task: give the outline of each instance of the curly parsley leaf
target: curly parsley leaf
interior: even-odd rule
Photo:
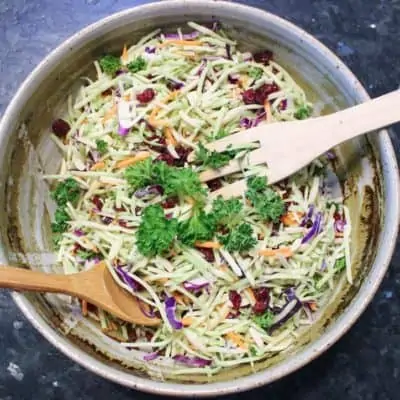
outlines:
[[[311,106],[306,104],[301,106],[300,106],[296,111],[294,115],[296,119],[301,120],[309,118],[313,110]]]
[[[221,195],[213,201],[211,216],[216,223],[220,225],[224,225],[231,228],[238,224],[242,219],[242,215],[243,205],[241,201],[237,198],[233,198],[226,200],[223,199]]]
[[[237,227],[233,229],[227,234],[218,236],[219,241],[221,242],[228,251],[236,251],[241,252],[249,250],[257,244],[257,240],[253,235],[253,228],[247,223],[243,223]]]
[[[344,256],[335,261],[334,268],[337,271],[341,271],[345,269],[346,267],[346,260]]]
[[[69,202],[74,205],[78,202],[79,197],[80,193],[80,188],[78,183],[72,178],[67,178],[67,179],[59,183],[56,187],[51,193],[51,197],[54,199],[58,206],[65,206]]]
[[[154,166],[152,160],[149,158],[146,159],[126,168],[125,173],[124,171],[124,176],[130,186],[135,190],[145,187],[153,183],[154,177]]]
[[[107,152],[108,147],[108,143],[105,141],[101,139],[97,139],[96,142],[96,148],[99,153],[103,155],[104,154]]]
[[[58,207],[56,211],[54,217],[55,223],[54,221],[51,225],[52,231],[54,233],[61,233],[65,232],[68,228],[68,223],[71,219],[65,208],[61,207]]]
[[[112,55],[106,55],[100,59],[99,62],[102,71],[109,75],[115,75],[117,72],[121,67],[121,63],[120,58]]]
[[[249,69],[248,75],[252,78],[256,80],[260,79],[261,78],[263,74],[263,70],[261,68],[255,67],[253,67]]]
[[[210,240],[213,238],[215,231],[215,224],[212,218],[202,210],[196,208],[193,213],[192,217],[185,221],[179,223],[178,228],[178,239],[183,243],[189,246],[193,246],[196,241],[203,241]]]
[[[266,187],[266,178],[259,177],[255,177],[248,180],[248,189],[246,192],[246,197],[263,220],[268,220],[276,223],[285,211],[284,203],[279,194],[272,189],[273,188]]]
[[[217,169],[222,167],[228,164],[237,154],[244,149],[228,149],[221,152],[213,151],[208,150],[204,145],[200,143],[197,151],[196,152],[196,161],[204,166],[204,167],[208,167],[213,169]]]
[[[170,249],[177,234],[177,229],[178,225],[176,219],[167,219],[164,214],[164,211],[160,205],[150,205],[143,212],[141,223],[136,234],[136,243],[139,251],[145,256],[152,257],[166,253]]]
[[[145,59],[142,57],[140,56],[138,57],[127,65],[128,70],[133,73],[135,73],[145,69],[147,65],[147,63]]]
[[[274,316],[272,312],[268,310],[264,314],[255,316],[253,319],[255,323],[261,327],[262,329],[267,330],[272,326],[274,320]]]

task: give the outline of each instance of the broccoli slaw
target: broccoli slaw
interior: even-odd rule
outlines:
[[[208,168],[219,168],[234,158],[244,160],[255,144],[219,153],[206,151],[206,143],[257,125],[310,117],[312,109],[304,92],[268,50],[255,53],[241,52],[216,21],[209,27],[189,22],[190,33],[154,31],[129,48],[125,45],[121,56],[107,55],[95,62],[96,79],[85,77],[78,95],[68,101],[68,117],[54,121],[52,137],[63,155],[59,174],[44,177],[55,186],[51,194],[57,205],[52,225],[59,262],[66,274],[87,270],[103,259],[117,282],[139,300],[143,313],[162,320],[158,328],[135,326],[82,302],[82,314],[98,321],[103,331],[121,342],[121,346],[140,351],[144,363],[171,361],[182,367],[173,370],[173,374],[210,374],[245,363],[252,363],[291,349],[302,328],[314,324],[316,312],[328,303],[338,280],[344,274],[352,284],[350,248],[350,216],[341,196],[333,196],[326,181],[331,155],[326,155],[284,182],[268,188],[265,178],[266,166],[244,166],[241,172],[203,184],[198,179],[198,173]],[[246,179],[248,188],[240,199],[211,198],[212,191],[240,179]],[[195,155],[193,163],[187,160],[192,151]]]

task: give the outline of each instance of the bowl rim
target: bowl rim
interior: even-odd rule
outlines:
[[[12,297],[19,308],[34,327],[53,345],[68,357],[92,372],[107,379],[131,388],[160,395],[207,397],[248,390],[270,383],[297,370],[317,357],[334,344],[340,337],[344,335],[360,316],[372,299],[380,284],[389,265],[395,247],[398,230],[398,223],[385,223],[380,238],[380,242],[385,241],[384,249],[378,249],[372,268],[352,302],[341,315],[320,337],[288,359],[262,371],[230,381],[199,384],[191,384],[153,381],[149,378],[138,377],[107,365],[71,344],[69,340],[51,327],[36,310],[31,302],[22,294],[13,292]],[[71,36],[49,54],[43,60],[29,75],[20,87],[4,113],[0,125],[0,141],[4,139],[13,126],[25,101],[25,92],[30,92],[35,86],[35,81],[44,75],[57,62],[58,58],[85,39],[106,25],[111,24],[123,17],[128,17],[141,11],[167,8],[172,4],[186,6],[190,0],[168,0],[142,5],[120,11],[89,25]],[[213,7],[222,10],[236,9],[246,14],[261,14],[266,23],[273,22],[289,29],[322,53],[331,65],[336,65],[345,81],[352,83],[357,101],[365,101],[369,99],[367,92],[353,74],[336,55],[315,38],[302,29],[280,17],[258,8],[226,1],[196,0],[196,5]],[[385,167],[384,175],[386,194],[386,200],[391,206],[385,210],[385,221],[399,221],[400,211],[399,195],[400,191],[400,183],[397,163],[394,150],[387,132],[382,131],[377,139],[382,158],[382,163]]]

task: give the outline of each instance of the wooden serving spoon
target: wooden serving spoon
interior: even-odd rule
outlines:
[[[267,164],[268,168],[267,175],[269,185],[279,181],[296,172],[322,154],[339,144],[360,135],[382,128],[400,121],[400,89],[377,98],[335,113],[325,116],[303,120],[265,124],[234,134],[206,145],[208,149],[220,152],[226,150],[229,145],[239,146],[253,142],[259,142],[261,147],[249,153],[246,159],[247,165],[252,166],[259,164]],[[238,160],[233,160],[227,165],[219,169],[205,171],[200,174],[200,180],[204,182],[242,170],[246,165]],[[221,195],[227,198],[243,194],[247,186],[245,180],[241,180],[213,192],[212,197]]]
[[[100,262],[93,268],[87,271],[68,275],[55,274],[51,274],[19,268],[11,267],[0,265],[0,288],[5,288],[24,291],[47,292],[65,294],[77,297],[106,311],[125,321],[140,325],[153,326],[160,324],[160,319],[156,318],[150,318],[143,314],[135,297],[127,291],[120,287],[115,281],[104,262]]]

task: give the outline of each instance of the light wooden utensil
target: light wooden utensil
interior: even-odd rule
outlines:
[[[230,136],[206,145],[209,150],[225,151],[230,144],[236,146],[258,141],[261,147],[249,153],[247,160],[248,165],[267,164],[268,168],[267,177],[270,184],[277,182],[294,173],[328,150],[341,143],[355,137],[387,126],[400,121],[400,89],[380,97],[338,112],[325,116],[304,120],[264,124]],[[204,182],[242,170],[244,166],[244,161],[233,160],[225,167],[215,170],[207,170],[200,174],[200,180]],[[221,195],[226,198],[243,194],[246,189],[246,183],[244,179],[224,187],[212,193],[213,196]]]
[[[5,288],[24,291],[47,292],[65,294],[77,297],[104,310],[109,312],[125,321],[141,325],[154,326],[160,323],[159,318],[150,318],[143,314],[135,297],[116,283],[104,262],[100,262],[93,268],[87,271],[69,275],[51,274],[1,265],[0,268],[0,287]]]

